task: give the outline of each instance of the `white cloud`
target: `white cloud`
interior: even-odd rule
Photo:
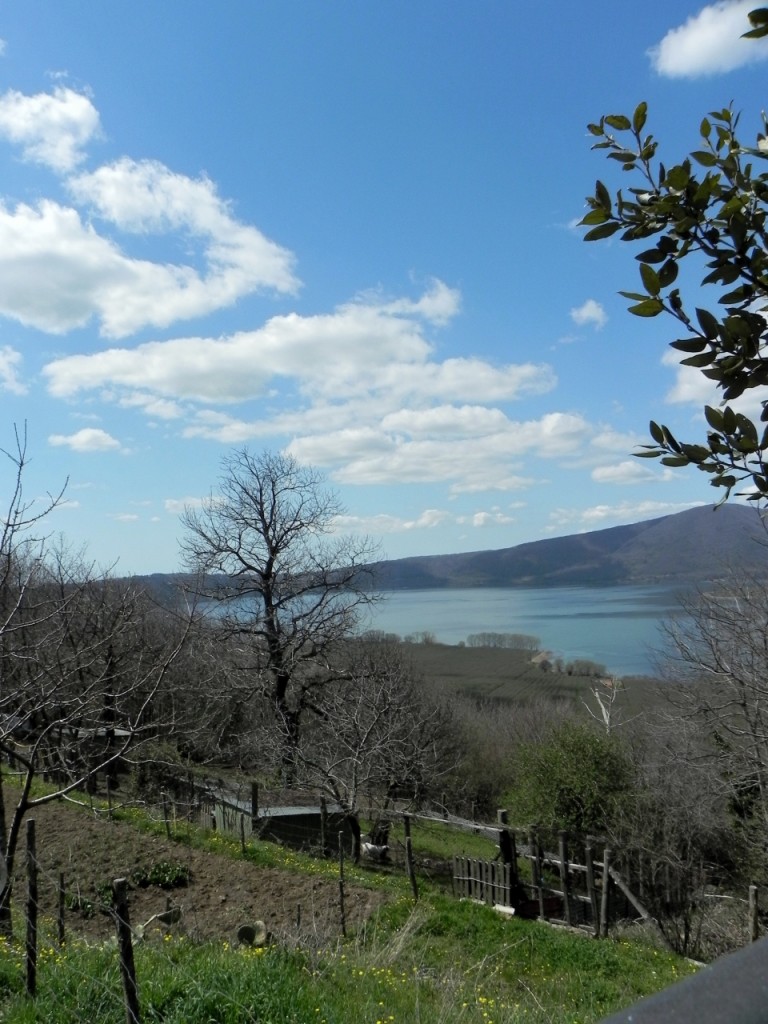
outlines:
[[[691,405],[702,411],[705,405],[717,407],[722,404],[722,394],[711,380],[695,367],[679,365],[680,354],[670,349],[662,358],[663,364],[675,368],[675,382],[665,395],[665,401],[671,404],[686,404]],[[742,396],[727,403],[736,411],[758,421],[762,412],[762,388],[746,389]]]
[[[591,530],[600,529],[607,525],[629,522],[631,523],[672,514],[706,504],[702,502],[675,503],[645,500],[636,503],[624,502],[617,505],[602,504],[583,509],[574,509],[560,508],[550,513],[550,531],[570,526],[577,530]]]
[[[119,442],[104,430],[95,428],[84,428],[71,435],[50,435],[48,439],[49,444],[56,447],[68,447],[75,452],[99,452],[120,450],[121,446]]]
[[[638,459],[634,460],[625,460],[615,465],[595,467],[591,475],[593,480],[599,483],[618,484],[618,485],[667,481],[673,479],[674,473],[669,469],[662,469],[661,473],[657,468],[652,468],[645,460]]]
[[[29,161],[46,165],[58,172],[69,172],[84,159],[83,149],[91,139],[99,134],[99,115],[89,97],[65,87],[57,87],[52,94],[40,93],[29,97],[12,89],[0,96],[0,135],[21,146],[24,158]]]
[[[143,344],[133,349],[113,348],[91,355],[72,355],[49,363],[44,370],[52,394],[62,398],[102,388],[155,395],[175,402],[184,399],[208,403],[234,403],[260,397],[295,380],[312,405],[360,401],[363,394],[367,403],[382,400],[381,414],[417,401],[508,401],[524,395],[545,393],[554,386],[555,378],[549,366],[530,363],[497,367],[478,359],[449,359],[439,363],[431,358],[432,346],[426,336],[421,302],[411,304],[422,312],[409,316],[391,313],[391,304],[367,305],[358,301],[340,306],[331,314],[304,317],[294,314],[271,318],[261,329],[220,338],[189,337]]]
[[[470,521],[473,527],[478,528],[482,528],[502,526],[508,525],[515,522],[515,518],[507,515],[498,510],[480,511],[475,513],[470,517]]]
[[[217,305],[224,305],[257,288],[271,288],[282,293],[294,293],[300,285],[293,272],[295,259],[292,253],[270,240],[254,227],[240,223],[232,215],[230,206],[218,196],[214,184],[207,178],[195,179],[173,172],[158,161],[136,161],[124,158],[92,173],[79,175],[69,181],[70,191],[79,202],[88,206],[108,222],[129,233],[137,234],[183,232],[206,239],[205,255],[211,271],[207,289],[220,293]]]
[[[119,403],[124,408],[139,408],[148,416],[165,420],[179,419],[183,414],[183,408],[178,403],[151,395],[135,392],[121,396]]]
[[[6,40],[0,38],[0,57],[5,55],[7,48],[7,44]]]
[[[110,515],[110,518],[118,522],[124,522],[126,523],[139,521],[140,517],[138,514],[132,513],[117,513]]]
[[[175,515],[179,515],[184,512],[186,508],[201,508],[209,499],[205,497],[187,497],[180,499],[169,498],[164,500],[163,505],[165,511],[170,514]]]
[[[294,272],[295,256],[253,227],[237,220],[210,180],[174,173],[158,161],[122,159],[88,173],[73,173],[84,157],[84,147],[99,131],[99,116],[89,97],[60,85],[53,92],[27,96],[12,90],[0,96],[0,136],[20,145],[25,159],[45,164],[63,174],[73,203],[67,206],[46,197],[14,207],[0,206],[0,314],[49,333],[64,333],[98,318],[102,335],[119,339],[147,326],[161,327],[230,306],[244,296],[263,289],[294,294],[300,286]],[[129,248],[135,236],[160,235],[180,252],[178,261],[156,262],[133,255]],[[443,285],[424,296],[425,312],[437,320],[447,317],[457,297]]]
[[[343,515],[335,517],[332,525],[337,532],[357,532],[367,534],[388,534],[406,532],[423,529],[431,529],[440,525],[450,518],[450,513],[435,509],[425,509],[416,519],[407,519],[387,514],[381,514],[365,517],[350,515]]]
[[[458,437],[481,436],[504,429],[510,421],[500,409],[481,406],[460,406],[440,405],[427,409],[418,410],[410,409],[402,409],[388,414],[381,420],[381,426],[384,431],[397,434],[404,433],[413,437],[422,436]]]
[[[571,319],[579,326],[592,325],[598,330],[603,328],[607,322],[608,318],[602,305],[594,299],[587,299],[580,307],[572,308],[570,312]]]
[[[558,459],[580,451],[588,441],[592,428],[584,418],[575,415],[555,412],[544,415],[539,420],[513,421],[503,417],[503,428],[480,435],[450,437],[418,435],[412,438],[400,433],[389,433],[379,424],[353,430],[318,433],[293,439],[286,449],[301,462],[332,469],[331,475],[336,482],[346,484],[391,484],[397,482],[447,482],[454,493],[491,490],[504,491],[526,488],[535,483],[532,478],[520,475],[515,469],[520,459],[534,451],[538,459]]]
[[[28,389],[19,378],[19,372],[22,361],[21,353],[8,346],[3,346],[0,350],[0,388],[19,395],[26,394]]]
[[[741,35],[750,28],[746,15],[757,6],[754,0],[720,0],[704,7],[683,24],[669,31],[660,42],[648,52],[655,70],[661,75],[669,77],[692,77],[727,72],[744,65],[768,58],[768,40],[744,40]]]
[[[209,274],[201,274],[190,266],[157,263],[128,256],[112,241],[100,236],[92,225],[85,225],[76,210],[45,199],[33,207],[22,203],[13,210],[0,206],[0,313],[50,333],[61,333],[86,324],[94,315],[101,320],[101,334],[113,337],[122,337],[148,325],[167,326],[175,321],[201,315],[234,303],[238,298],[262,286],[271,287],[277,278],[275,263],[283,262],[282,258],[272,259],[256,237],[253,249],[231,247],[226,253],[213,255],[213,245],[208,245]]]

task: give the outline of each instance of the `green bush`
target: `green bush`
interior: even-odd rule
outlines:
[[[609,832],[619,813],[629,802],[635,791],[635,772],[629,755],[615,737],[599,732],[589,725],[565,722],[544,742],[523,744],[518,747],[514,759],[515,786],[506,801],[516,824],[534,824],[553,830],[563,829],[571,833],[601,835]]]

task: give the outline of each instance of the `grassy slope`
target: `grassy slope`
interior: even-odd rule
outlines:
[[[537,1024],[586,1024],[667,985],[692,970],[687,962],[641,943],[594,940],[536,923],[503,917],[487,907],[456,900],[423,883],[420,902],[414,904],[405,879],[390,874],[380,877],[348,866],[348,881],[383,887],[390,899],[359,933],[329,944],[317,942],[310,919],[297,946],[259,950],[231,947],[227,942],[197,945],[183,938],[160,937],[134,947],[143,1020],[170,1024],[342,1024],[499,1024],[522,1020]],[[8,1024],[47,1022],[54,1024],[116,1024],[124,1020],[117,952],[113,943],[93,946],[72,941],[60,950],[51,939],[52,922],[43,922],[37,997],[34,1003],[24,996],[23,942],[12,945],[0,939],[0,1018]],[[269,865],[276,860],[298,872],[336,875],[335,864],[288,852],[269,843],[255,843],[247,851],[248,858]],[[200,831],[194,845],[216,842],[216,850],[240,858],[240,845]],[[154,831],[158,825],[133,814],[136,826]]]

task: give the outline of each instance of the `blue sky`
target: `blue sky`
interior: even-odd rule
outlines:
[[[5,0],[0,9],[0,447],[12,447],[14,424],[28,423],[28,500],[67,485],[66,500],[48,524],[122,575],[178,568],[179,511],[215,492],[220,460],[233,446],[286,451],[323,472],[348,509],[337,529],[372,536],[388,557],[494,548],[664,515],[716,498],[702,474],[673,472],[630,455],[654,417],[691,441],[702,434],[701,404],[711,397],[696,375],[668,362],[673,324],[632,318],[617,291],[638,285],[632,251],[617,241],[589,246],[576,226],[598,175],[615,189],[620,177],[591,146],[587,122],[649,102],[649,123],[668,166],[696,145],[701,116],[730,102],[742,112],[743,135],[753,142],[765,101],[768,44],[738,40],[754,3],[648,0],[642,7],[599,1],[566,5],[549,0],[230,1],[219,5],[199,0]],[[7,464],[0,489],[11,487]]]

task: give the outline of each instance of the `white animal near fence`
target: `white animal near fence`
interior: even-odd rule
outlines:
[[[361,846],[361,855],[365,858],[378,863],[384,863],[387,859],[389,849],[387,845],[379,845],[369,842],[362,841]]]

